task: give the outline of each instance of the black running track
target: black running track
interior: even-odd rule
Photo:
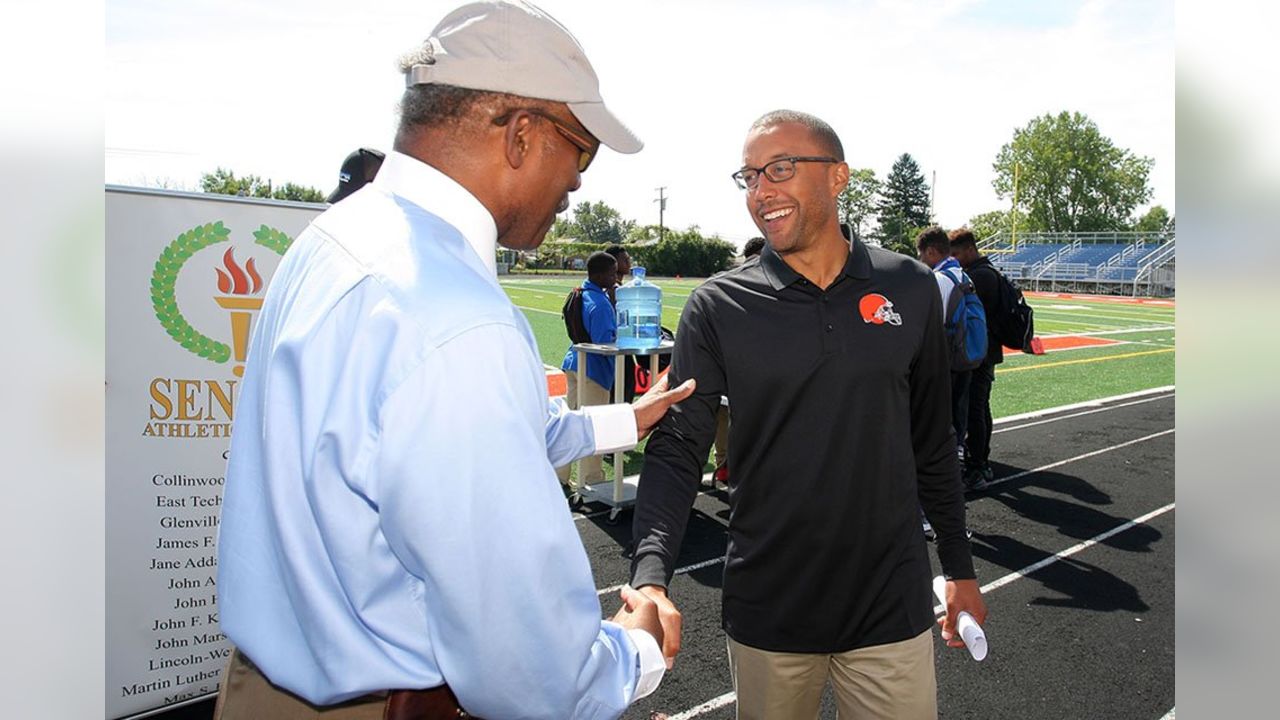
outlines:
[[[991,451],[998,483],[968,497],[968,519],[976,568],[990,613],[986,626],[991,654],[980,664],[936,640],[940,717],[981,719],[1122,718],[1161,720],[1174,709],[1174,394],[1167,391],[998,423]],[[623,717],[647,720],[665,715],[672,720],[733,718],[734,706],[718,612],[728,512],[724,492],[707,489],[697,497],[680,559],[671,592],[684,617],[683,650],[657,692],[639,702]],[[591,561],[606,617],[619,607],[615,586],[628,580],[631,516],[625,511],[614,525],[602,507],[586,506],[576,522]],[[211,717],[211,701],[165,714],[171,719]],[[820,717],[836,717],[828,691]]]

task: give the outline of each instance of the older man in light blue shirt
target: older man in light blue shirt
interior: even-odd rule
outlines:
[[[530,326],[498,285],[493,267],[496,244],[518,249],[536,247],[602,142],[624,153],[640,150],[640,142],[602,105],[594,73],[571,35],[538,9],[525,4],[489,3],[462,7],[443,20],[420,51],[404,63],[408,81],[396,143],[373,183],[325,212],[297,238],[280,264],[255,327],[235,421],[220,534],[218,587],[223,630],[238,648],[219,701],[219,717],[302,717],[319,707],[354,700],[324,717],[362,717],[385,701],[391,718],[399,701],[449,699],[476,716],[491,718],[611,718],[655,688],[663,673],[659,608],[634,590],[623,590],[624,608],[604,622],[589,565],[551,467],[574,458],[632,446],[691,386],[651,394],[633,406],[605,406],[576,413],[548,401],[542,364]]]

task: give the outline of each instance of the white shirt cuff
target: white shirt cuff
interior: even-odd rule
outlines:
[[[583,411],[591,421],[595,442],[595,451],[591,454],[599,455],[628,450],[634,447],[638,443],[634,409],[629,403],[614,404],[584,407]]]
[[[647,696],[657,689],[664,675],[666,668],[665,660],[655,638],[646,631],[636,628],[632,628],[627,631],[638,651],[639,668],[640,672],[638,677],[632,702]]]

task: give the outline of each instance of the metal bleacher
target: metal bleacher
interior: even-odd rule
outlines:
[[[1134,295],[1172,295],[1174,290],[1174,272],[1176,256],[1175,236],[1172,232],[1044,233],[1023,233],[1014,238],[1002,231],[979,242],[979,250],[990,257],[993,263],[1022,287],[1037,290]]]

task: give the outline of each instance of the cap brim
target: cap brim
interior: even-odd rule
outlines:
[[[633,133],[615,116],[607,108],[602,102],[567,102],[567,106],[584,127],[603,144],[620,153],[629,154],[639,152],[643,147],[643,142]]]

